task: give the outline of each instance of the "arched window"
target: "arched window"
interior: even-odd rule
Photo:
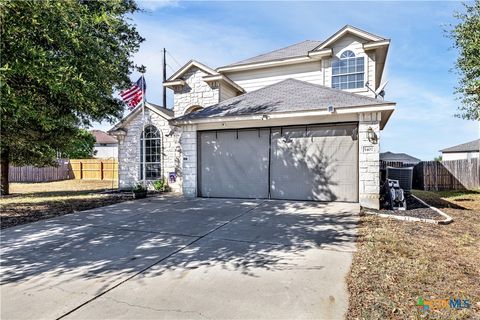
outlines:
[[[187,108],[187,109],[184,114],[186,115],[187,114],[197,112],[204,109],[202,108],[204,107],[202,107],[198,105],[194,105]]]
[[[346,50],[340,55],[340,59],[332,61],[332,87],[339,89],[347,89],[364,88],[364,57],[356,57],[354,53],[350,50]]]
[[[145,126],[145,160],[146,174],[145,178],[148,180],[155,180],[161,178],[161,157],[162,153],[161,148],[161,135],[159,131],[156,127],[152,125]],[[144,147],[143,133],[140,140],[140,178],[143,179],[143,170],[144,153],[143,145]]]

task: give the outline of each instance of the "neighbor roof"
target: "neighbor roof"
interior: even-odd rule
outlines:
[[[382,105],[389,104],[393,105],[395,103],[368,97],[298,80],[294,79],[288,79],[242,95],[225,100],[217,104],[207,107],[200,111],[188,114],[175,119],[175,121],[185,121],[197,119],[230,116],[239,116],[272,113],[303,111],[326,110],[328,106],[332,105],[336,108]]]
[[[404,153],[403,153],[383,152],[385,153],[380,153],[380,160],[385,161],[391,161],[409,163],[417,164],[418,163],[422,161],[419,159]]]
[[[94,136],[96,140],[96,143],[107,144],[115,144],[117,143],[117,139],[103,131],[99,130],[90,130],[90,131]]]
[[[288,59],[289,58],[300,57],[308,55],[308,52],[319,46],[323,41],[310,40],[306,40],[277,50],[276,50],[263,54],[250,58],[233,63],[222,67],[222,68],[248,64],[260,62],[264,62],[268,61]]]
[[[444,153],[465,152],[471,152],[480,151],[480,139],[478,139],[465,143],[461,144],[451,147],[440,150],[440,152]]]

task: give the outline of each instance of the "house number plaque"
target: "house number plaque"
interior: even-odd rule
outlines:
[[[363,146],[363,153],[373,153],[374,151],[374,147],[372,146]]]

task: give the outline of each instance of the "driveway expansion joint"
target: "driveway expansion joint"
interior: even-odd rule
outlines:
[[[56,320],[62,319],[71,314],[90,303],[109,292],[132,279],[137,276],[143,273],[147,270],[167,259],[187,248],[193,244],[206,237],[219,229],[243,216],[261,206],[265,201],[261,201],[261,202],[245,211],[239,214],[227,221],[211,230],[205,234],[195,239],[183,246],[169,254],[163,258],[153,263],[123,280],[104,291],[96,295],[92,298],[86,301],[78,306],[58,317]]]

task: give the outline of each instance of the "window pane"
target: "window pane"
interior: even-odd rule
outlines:
[[[349,54],[347,51],[342,54],[342,58],[338,60],[332,61],[332,88],[345,89],[364,88],[364,57],[356,57],[351,50]]]
[[[159,130],[154,126],[150,125],[145,128],[145,142],[144,141],[141,135],[140,142],[140,178],[143,178],[143,161],[145,156],[146,164],[145,177],[148,179],[158,179],[161,175],[161,167],[160,163],[161,159],[161,136]],[[145,153],[144,155],[143,144],[145,143]]]

